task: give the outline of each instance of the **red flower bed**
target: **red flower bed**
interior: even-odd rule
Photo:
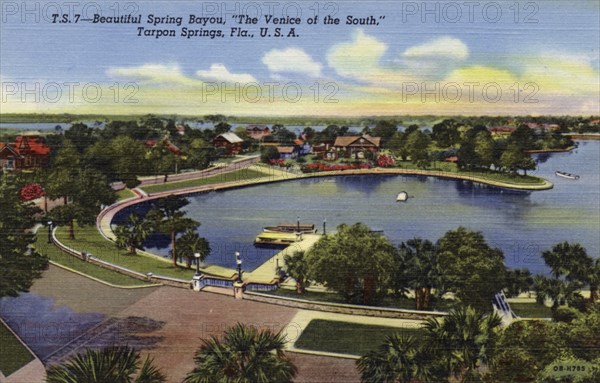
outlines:
[[[287,167],[286,161],[282,159],[273,159],[269,161],[269,165],[273,166],[286,167]]]
[[[395,161],[394,161],[393,157],[392,157],[388,155],[380,155],[377,160],[376,162],[378,167],[391,167],[393,166]]]
[[[44,191],[40,184],[35,183],[31,183],[33,184],[28,184],[23,187],[20,192],[20,199],[23,201],[30,201],[43,196],[44,195]]]
[[[305,173],[309,173],[329,171],[341,171],[348,170],[367,169],[371,169],[372,165],[369,163],[340,164],[330,165],[322,163],[312,163],[314,164],[309,164],[302,167],[302,171]]]

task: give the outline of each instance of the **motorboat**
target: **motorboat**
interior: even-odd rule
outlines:
[[[573,180],[579,180],[580,176],[578,175],[573,174],[565,172],[560,171],[556,171],[555,174],[560,177]]]

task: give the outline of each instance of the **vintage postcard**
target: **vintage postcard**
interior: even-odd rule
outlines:
[[[345,382],[527,382],[600,383],[600,2],[589,0],[334,1],[0,0],[0,383],[220,382],[224,383]]]

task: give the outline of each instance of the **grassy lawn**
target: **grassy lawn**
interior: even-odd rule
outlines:
[[[56,232],[57,237],[60,242],[73,249],[90,252],[94,256],[105,261],[116,264],[141,273],[145,274],[149,272],[159,275],[182,279],[186,280],[191,279],[195,272],[195,270],[180,268],[175,268],[169,260],[163,260],[150,256],[140,254],[136,255],[130,255],[124,250],[117,248],[114,243],[104,239],[94,226],[82,227],[75,226],[75,240],[68,239],[67,227],[59,227]]]
[[[34,357],[21,343],[4,324],[0,321],[0,371],[6,376],[10,375],[21,368],[34,359]]]
[[[178,182],[146,186],[142,188],[146,193],[155,193],[179,189],[203,186],[212,184],[228,182],[248,180],[264,177],[267,175],[262,172],[250,169],[242,169],[236,171],[227,173]]]
[[[433,168],[421,169],[411,162],[407,161],[398,162],[400,168],[409,169],[435,171],[441,171],[455,174],[465,176],[480,177],[492,181],[509,183],[514,184],[535,185],[539,185],[543,184],[544,180],[540,178],[531,176],[516,175],[489,171],[488,172],[482,171],[460,171],[456,164],[443,162],[435,162]]]
[[[281,288],[270,292],[264,292],[262,293],[292,298],[331,303],[338,303],[343,304],[347,303],[340,294],[329,292],[324,292],[306,291],[305,294],[299,294],[294,290]],[[415,310],[415,303],[414,299],[402,298],[385,297],[375,305],[381,307],[402,309]],[[450,310],[453,301],[441,301],[434,309],[438,311],[445,311]]]
[[[514,312],[517,315],[524,318],[552,318],[552,313],[550,308],[536,303],[509,303],[511,308]]]
[[[136,194],[134,193],[129,189],[126,188],[116,192],[117,197],[117,201],[119,201],[127,199],[136,196]]]
[[[295,348],[326,352],[349,354],[361,356],[375,349],[382,344],[387,336],[397,333],[400,333],[418,338],[422,336],[423,331],[415,328],[398,328],[382,326],[368,325],[325,320],[318,320],[312,320],[302,332],[301,336],[295,343]]]
[[[63,252],[53,244],[48,244],[45,235],[38,235],[35,247],[41,254],[45,255],[51,260],[62,265],[70,268],[82,273],[114,285],[125,286],[136,286],[147,285],[148,283],[95,265],[81,260]]]

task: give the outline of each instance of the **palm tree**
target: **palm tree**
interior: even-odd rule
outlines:
[[[152,232],[151,225],[146,221],[142,219],[139,215],[133,213],[128,217],[128,221],[123,225],[119,225],[115,228],[116,242],[117,247],[123,248],[127,248],[130,254],[136,255],[136,248],[141,248],[143,243]]]
[[[47,367],[47,383],[54,383],[161,383],[166,381],[166,377],[153,365],[151,358],[146,358],[140,369],[140,353],[127,346],[114,346],[100,350],[87,349],[84,353],[78,354],[62,364]]]
[[[543,305],[546,300],[552,300],[553,304],[551,308],[553,312],[557,310],[559,306],[574,301],[580,286],[573,282],[566,281],[556,278],[549,278],[539,275],[534,278],[534,289],[536,292],[536,302]]]
[[[398,334],[386,337],[385,342],[375,350],[360,358],[357,362],[357,367],[361,375],[361,382],[378,383],[408,383],[420,381],[431,381],[432,377],[428,361],[418,344],[415,338]]]
[[[406,273],[408,277],[409,285],[415,291],[416,310],[426,310],[430,308],[431,298],[431,292],[433,288],[441,289],[443,282],[443,276],[436,249],[432,242],[419,238],[415,238],[401,244],[400,251],[407,254],[407,266]]]
[[[583,282],[582,279],[585,279],[586,270],[593,266],[593,259],[587,255],[586,249],[577,243],[572,244],[568,242],[556,244],[551,250],[543,251],[542,256],[547,266],[551,267],[552,275],[556,278],[563,276],[570,281],[578,281]]]
[[[202,263],[211,252],[210,243],[204,238],[200,237],[196,230],[188,228],[181,237],[176,240],[176,245],[179,252],[183,254],[186,259],[187,268],[191,268],[192,261],[195,253],[200,254],[200,258],[197,261]]]
[[[453,376],[458,382],[465,382],[472,378],[477,379],[479,375],[478,369],[489,361],[493,355],[496,336],[495,329],[501,324],[501,320],[496,314],[486,315],[478,312],[470,306],[452,311],[443,320],[429,319],[425,322],[424,329],[426,330],[425,343],[429,349],[430,354],[442,361],[448,374]]]
[[[269,330],[259,331],[254,328],[239,323],[226,331],[222,340],[213,337],[203,342],[195,357],[196,367],[186,376],[185,383],[211,383],[215,382],[228,383],[290,383],[296,375],[297,369],[284,353],[285,336],[280,333],[275,334]]]
[[[304,294],[309,283],[307,273],[308,275],[308,266],[305,259],[305,251],[295,251],[292,255],[286,254],[284,257],[284,261],[286,266],[286,270],[289,275],[296,280],[296,290],[298,294]]]

